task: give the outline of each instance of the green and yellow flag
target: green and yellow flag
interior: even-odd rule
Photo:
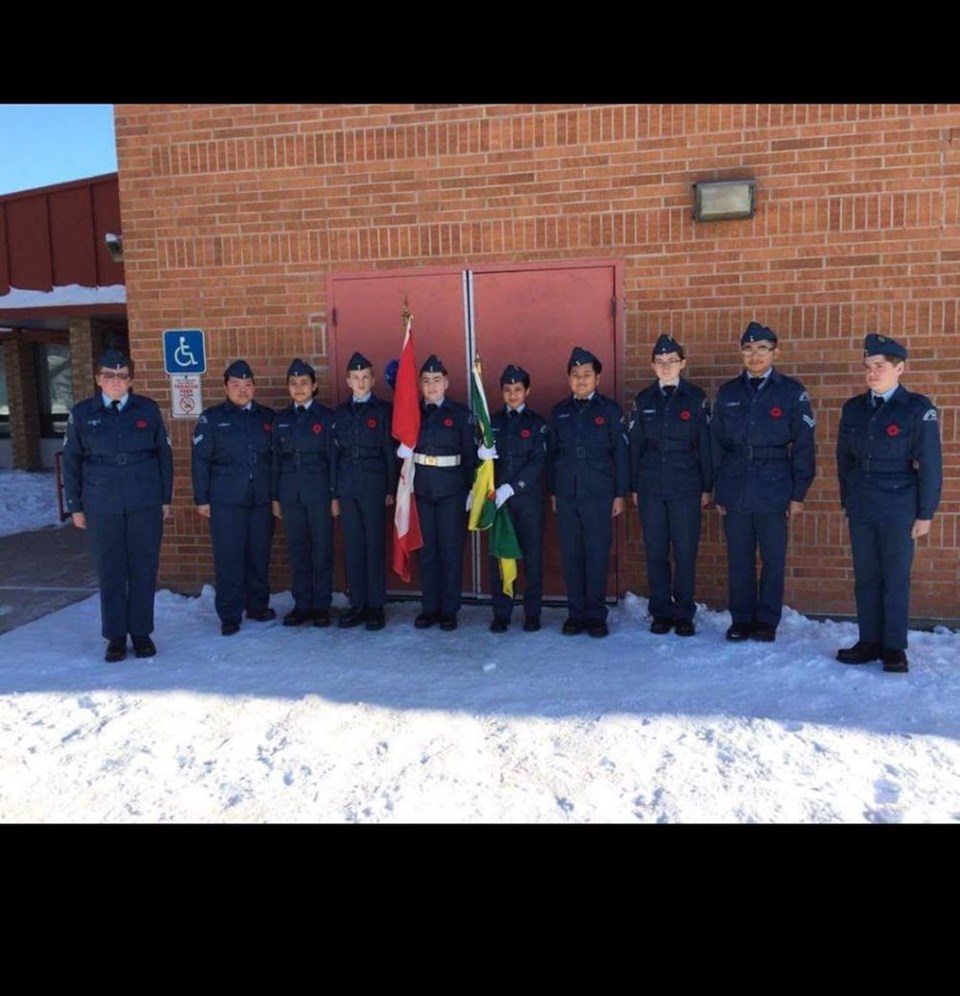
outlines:
[[[517,561],[522,555],[509,509],[504,503],[498,510],[495,499],[494,464],[492,458],[480,461],[475,473],[468,527],[472,531],[489,531],[489,554],[498,559],[503,593],[513,597],[513,583],[517,575]],[[478,357],[473,363],[471,383],[472,406],[482,433],[484,445],[490,447],[495,445],[486,398],[482,382],[482,367]]]

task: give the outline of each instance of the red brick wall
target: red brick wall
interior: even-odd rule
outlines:
[[[130,337],[141,387],[164,402],[170,395],[159,342],[162,328],[197,325],[207,330],[213,375],[204,379],[206,405],[220,397],[216,373],[236,354],[251,360],[266,403],[284,402],[283,373],[291,356],[305,354],[321,366],[321,397],[330,393],[326,359],[326,275],[331,271],[606,257],[625,260],[625,402],[649,377],[649,349],[659,331],[670,331],[686,346],[689,375],[710,392],[739,370],[738,335],[751,318],[773,327],[781,337],[780,369],[805,381],[818,417],[819,470],[804,513],[792,528],[786,603],[805,612],[852,612],[852,570],[833,466],[835,430],[842,401],[863,388],[858,349],[867,330],[903,338],[911,352],[905,386],[930,395],[940,408],[945,462],[945,495],[930,538],[920,544],[914,566],[913,615],[946,618],[960,617],[960,540],[958,280],[960,276],[960,105],[689,105],[516,105],[115,105]],[[163,582],[189,591],[212,576],[206,527],[190,513],[189,438],[193,422],[172,425],[178,465],[176,518],[164,541]],[[749,220],[705,224],[692,222],[692,182],[750,176],[758,179],[758,214]],[[725,606],[725,562],[716,513],[709,512],[701,552],[699,596],[715,607]],[[638,526],[629,523],[627,588],[645,592]]]

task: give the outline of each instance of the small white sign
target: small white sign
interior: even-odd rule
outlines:
[[[197,418],[202,412],[201,374],[178,374],[170,376],[172,403],[172,414],[174,418]]]

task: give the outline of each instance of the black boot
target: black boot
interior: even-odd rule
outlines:
[[[872,642],[859,640],[852,647],[841,649],[836,653],[836,660],[846,664],[858,665],[868,663],[880,659],[881,653],[880,644]]]

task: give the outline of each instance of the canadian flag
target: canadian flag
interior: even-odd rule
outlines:
[[[412,316],[408,316],[396,380],[392,426],[392,436],[412,450],[416,447],[420,426],[419,395],[412,329]],[[393,571],[406,582],[410,583],[412,554],[423,545],[413,485],[415,466],[412,457],[405,457],[400,472],[395,505],[395,526],[393,550]]]

